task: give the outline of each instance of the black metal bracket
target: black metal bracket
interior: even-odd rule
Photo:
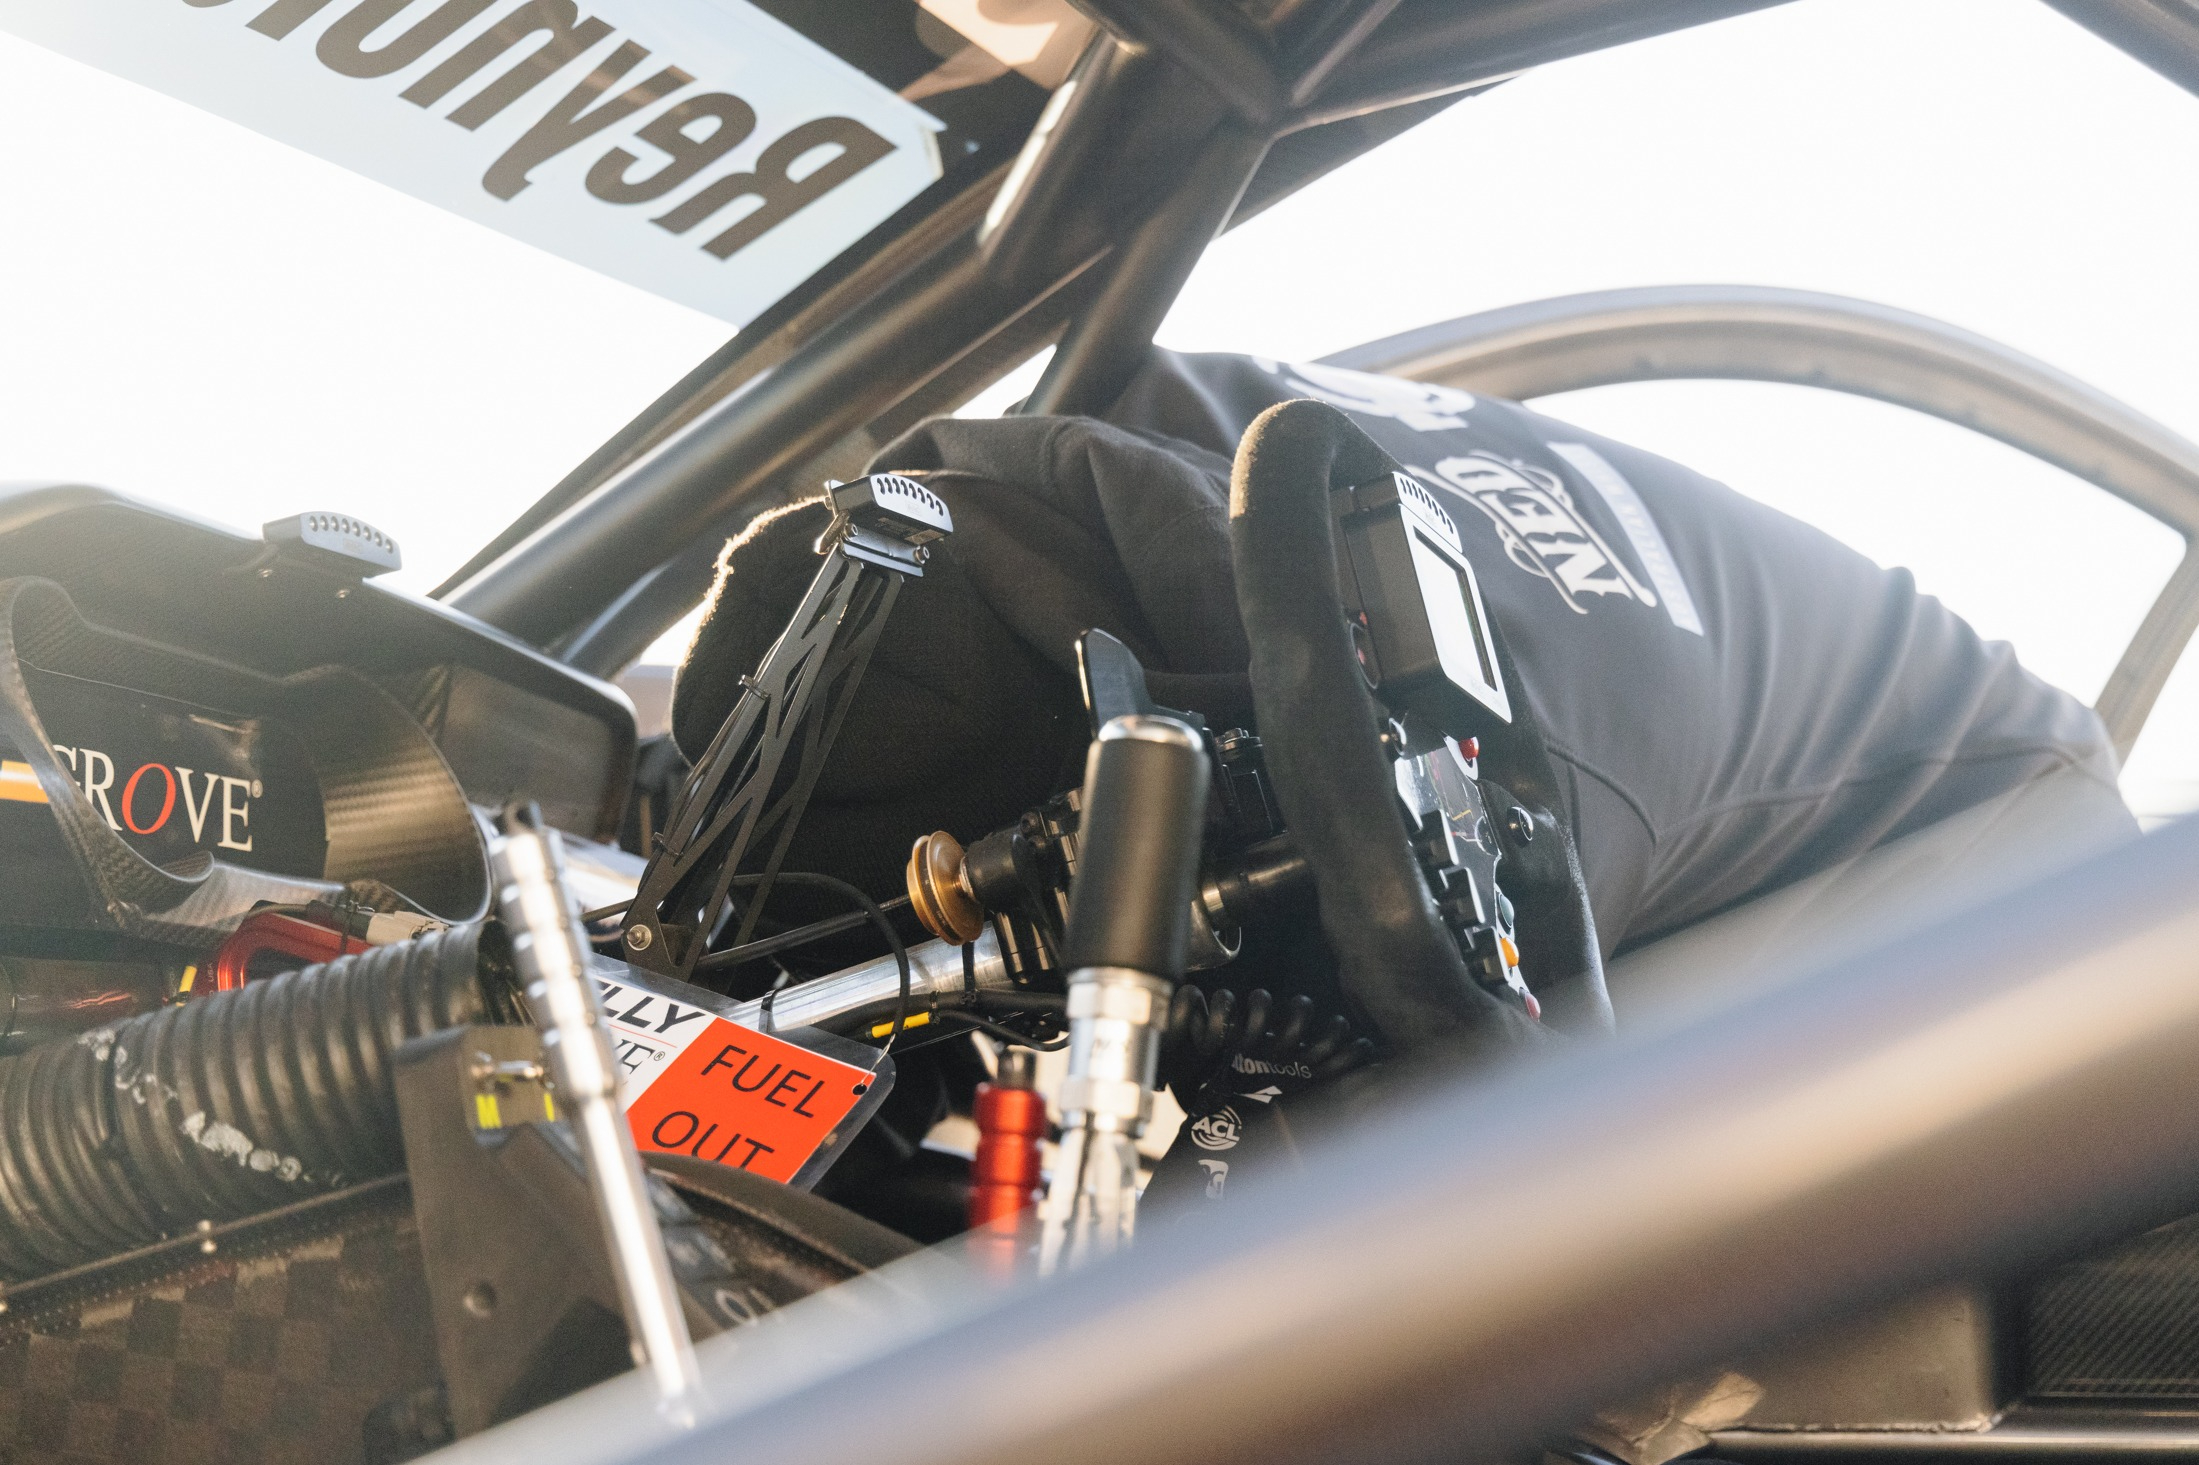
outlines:
[[[951,515],[938,497],[911,479],[883,473],[829,488],[833,519],[817,544],[825,559],[790,623],[753,674],[671,810],[660,848],[653,853],[623,927],[627,959],[648,970],[687,981],[721,921],[737,877],[754,872],[758,883],[746,902],[735,943],[748,941],[905,578],[920,577],[932,545],[952,531]],[[758,850],[768,850],[756,872],[746,868]]]
[[[540,1036],[530,1027],[455,1028],[408,1042],[397,1054],[395,1087],[439,1357],[452,1422],[461,1438],[633,1367],[616,1280],[578,1148],[561,1122],[521,1122],[487,1127],[474,1118],[485,1059],[499,1066],[540,1055]],[[648,1181],[690,1331],[698,1340],[749,1320],[755,1310],[732,1275],[731,1262],[696,1214],[661,1179]]]

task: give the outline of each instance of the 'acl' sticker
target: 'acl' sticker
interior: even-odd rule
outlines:
[[[871,1073],[659,994],[598,979],[604,1017],[621,1071],[620,1098],[639,1149],[686,1154],[790,1183],[812,1155],[829,1142],[875,1081]]]

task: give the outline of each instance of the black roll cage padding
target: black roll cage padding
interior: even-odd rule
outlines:
[[[1396,466],[1345,414],[1327,404],[1298,399],[1268,409],[1247,428],[1232,473],[1230,532],[1238,602],[1251,651],[1250,677],[1255,710],[1285,823],[1309,863],[1343,991],[1392,1050],[1408,1057],[1481,1057],[1535,1039],[1539,1030],[1530,1018],[1476,985],[1432,901],[1398,810],[1389,759],[1380,745],[1378,720],[1347,631],[1337,579],[1329,494],[1396,470]]]

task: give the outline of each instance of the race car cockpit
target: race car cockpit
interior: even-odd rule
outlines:
[[[22,1459],[1051,1459],[1802,1460],[2199,1454],[2196,831],[2139,832],[2116,778],[2199,621],[2199,557],[2174,570],[2092,706],[2041,680],[1897,571],[1673,462],[1520,404],[1590,386],[1667,379],[1784,381],[1882,400],[1967,427],[2064,469],[2183,535],[2199,534],[2199,446],[2072,377],[1976,334],[1889,306],[1764,286],[1656,286],[1553,298],[1421,327],[1309,363],[1162,349],[1155,331],[1216,236],[1369,149],[1527,69],[1773,5],[1777,0],[1027,0],[722,1],[629,19],[550,0],[189,2],[147,19],[0,5],[0,25],[728,320],[738,332],[423,597],[387,588],[404,550],[364,512],[298,512],[247,535],[110,490],[43,482],[0,498],[0,1438]],[[2199,91],[2199,21],[2148,0],[2053,0],[2057,11]],[[661,717],[644,727],[618,677],[688,614],[699,615]],[[1048,348],[1020,403],[996,418],[952,412]]]

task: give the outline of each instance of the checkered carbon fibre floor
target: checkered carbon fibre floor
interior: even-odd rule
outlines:
[[[417,1238],[406,1193],[401,1189],[298,1234],[243,1239],[180,1270],[39,1305],[13,1307],[0,1328],[0,1463],[48,1465],[250,1465],[363,1460],[362,1423],[376,1405],[434,1383],[435,1352]]]
[[[2199,1400],[2199,1216],[2154,1230],[2130,1242],[2051,1272],[2032,1289],[2027,1304],[2029,1394],[2035,1398],[2085,1400]]]

